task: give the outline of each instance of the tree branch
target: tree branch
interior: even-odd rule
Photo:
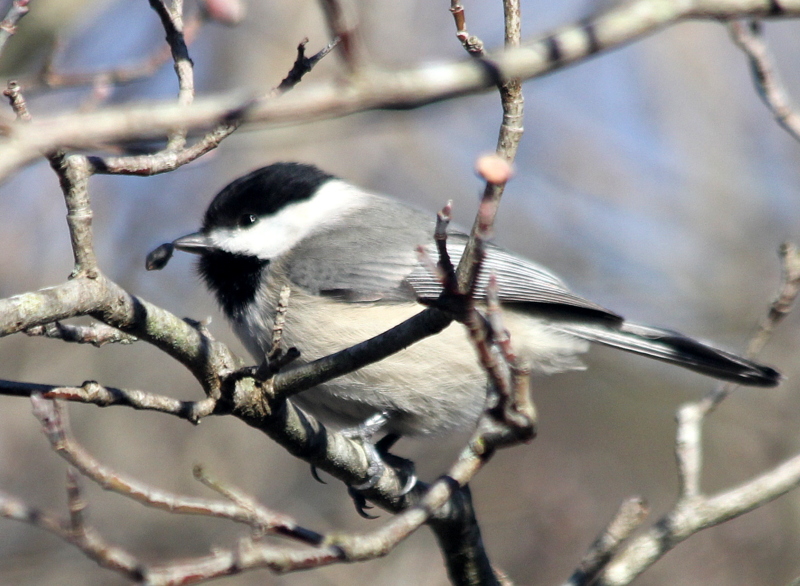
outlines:
[[[612,558],[601,574],[598,583],[604,586],[620,586],[629,583],[676,545],[701,530],[721,523],[745,513],[782,495],[800,485],[800,455],[795,456],[776,467],[737,487],[709,496],[703,493],[700,485],[702,469],[702,426],[706,418],[732,390],[732,385],[722,385],[699,401],[681,406],[677,414],[678,425],[675,450],[678,467],[679,496],[674,508],[643,534],[630,540],[620,552]],[[749,349],[751,354],[760,349],[775,326],[789,311],[797,295],[800,284],[800,253],[794,245],[784,244],[781,248],[783,270],[780,288],[767,316],[754,336]]]
[[[17,24],[21,18],[27,14],[29,10],[29,0],[13,0],[11,6],[3,19],[0,23],[0,53],[2,53],[6,43],[16,32]]]
[[[789,98],[777,70],[773,64],[773,59],[767,46],[762,37],[760,23],[756,21],[745,22],[735,21],[728,24],[731,36],[735,44],[748,56],[754,84],[761,99],[772,113],[776,120],[796,141],[800,142],[800,115],[792,106]]]
[[[770,0],[634,0],[614,7],[590,20],[564,27],[518,47],[493,55],[488,59],[436,65],[425,65],[409,70],[388,72],[376,71],[360,76],[345,88],[338,82],[312,84],[293,93],[292,98],[261,101],[231,95],[202,98],[185,108],[172,102],[156,102],[141,106],[110,107],[102,111],[38,118],[24,127],[16,125],[0,147],[0,178],[44,152],[63,146],[92,149],[98,143],[160,137],[177,127],[184,127],[194,132],[231,122],[282,125],[332,118],[374,109],[410,108],[485,90],[504,80],[517,78],[524,80],[537,77],[619,47],[666,26],[688,19],[725,20],[746,17],[769,18],[800,16],[800,0],[782,0],[779,8]]]

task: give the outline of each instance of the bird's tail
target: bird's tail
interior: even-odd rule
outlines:
[[[557,325],[558,329],[583,339],[681,366],[688,369],[723,380],[749,386],[774,387],[781,381],[782,375],[774,369],[716,348],[672,331],[624,322],[619,325],[564,323]]]

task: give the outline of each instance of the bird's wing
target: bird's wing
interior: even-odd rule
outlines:
[[[400,231],[393,223],[393,214],[367,211],[371,215],[366,222],[362,217],[362,229],[347,227],[334,228],[335,234],[325,233],[309,238],[298,246],[287,260],[290,279],[296,284],[314,293],[356,302],[434,301],[443,290],[441,283],[418,259],[417,248],[423,246],[432,259],[439,260],[433,238],[433,221],[426,215],[418,213]],[[608,310],[569,291],[561,280],[539,265],[521,258],[499,247],[489,244],[479,275],[475,295],[478,300],[485,299],[487,284],[492,273],[497,278],[501,303],[514,305],[517,310],[554,317],[573,318],[578,316],[620,322],[621,318]],[[469,237],[456,231],[449,233],[447,247],[453,263],[457,265]]]
[[[284,258],[290,279],[293,283],[315,294],[328,296],[352,302],[404,301],[411,302],[416,300],[415,292],[405,279],[418,265],[417,246],[431,244],[434,225],[432,219],[427,215],[412,209],[398,206],[396,202],[374,197],[373,205],[358,212],[357,221],[352,221],[311,236],[300,243]],[[402,222],[403,228],[398,230],[397,221]]]
[[[480,300],[485,299],[489,279],[492,274],[496,276],[500,301],[506,305],[513,305],[516,309],[526,312],[566,318],[581,316],[598,318],[615,322],[622,321],[621,317],[601,306],[572,293],[560,279],[541,266],[513,254],[497,246],[489,244],[478,276],[475,297]],[[442,286],[426,267],[418,265],[407,278],[418,298],[424,302],[434,301],[442,291]],[[453,264],[457,265],[464,251],[468,237],[460,233],[452,233],[448,235],[447,248]],[[437,254],[434,245],[428,245],[427,250],[435,260]]]

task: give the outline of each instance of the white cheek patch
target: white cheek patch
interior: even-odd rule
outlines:
[[[261,218],[249,227],[220,229],[216,230],[209,235],[215,246],[225,251],[268,259],[275,258],[288,251],[306,237],[325,228],[340,222],[345,216],[366,203],[368,195],[344,182],[336,180],[332,180],[322,185],[310,199],[291,204],[271,216]]]

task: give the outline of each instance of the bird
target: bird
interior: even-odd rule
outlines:
[[[313,361],[373,337],[411,317],[438,298],[444,286],[417,254],[420,246],[436,257],[434,238],[435,216],[381,194],[365,191],[308,163],[280,162],[259,168],[231,182],[214,197],[204,214],[200,230],[163,245],[148,255],[148,268],[163,268],[174,249],[197,254],[197,270],[237,335],[257,363],[263,362],[272,345],[273,323],[282,290],[288,287],[290,297],[281,342],[299,350],[301,364]],[[534,373],[545,375],[584,368],[579,356],[595,343],[673,364],[725,381],[757,387],[775,387],[782,378],[776,370],[670,330],[630,323],[617,314],[570,291],[562,280],[544,267],[493,244],[488,244],[474,294],[477,303],[484,303],[490,274],[496,279],[503,319],[516,353],[527,361]],[[300,393],[291,399],[302,409],[333,427],[348,428],[379,415],[384,431],[395,436],[435,436],[475,426],[487,398],[487,380],[463,325],[454,322],[439,334],[424,339],[383,360]],[[458,263],[469,236],[453,228],[448,230],[447,247],[453,262]]]

